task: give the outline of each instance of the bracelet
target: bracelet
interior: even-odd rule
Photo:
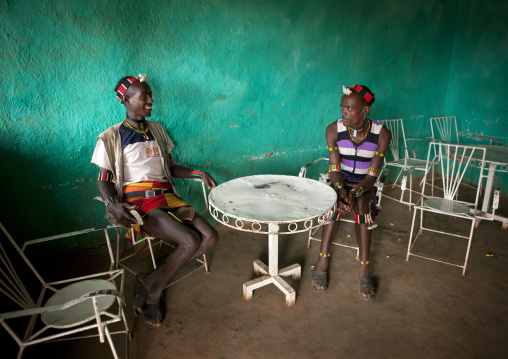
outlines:
[[[116,203],[112,197],[111,196],[107,198],[104,201],[106,205],[107,208],[111,203]]]
[[[195,178],[200,178],[200,173],[203,171],[198,171],[194,170],[193,172],[192,170],[192,176]]]
[[[373,167],[369,167],[367,174],[368,175],[375,177],[378,177],[379,175],[379,169]]]
[[[358,197],[362,195],[364,191],[364,189],[360,186],[356,186],[355,188],[350,191],[352,192],[356,192],[355,197]]]
[[[111,173],[103,172],[99,172],[98,177],[98,181],[112,182],[113,174]]]
[[[338,190],[340,190],[343,186],[344,185],[340,182],[336,182],[334,185],[334,187]]]

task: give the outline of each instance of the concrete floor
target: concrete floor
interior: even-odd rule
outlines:
[[[502,358],[508,350],[508,301],[508,232],[501,229],[501,223],[483,221],[475,232],[466,277],[460,276],[463,269],[414,257],[405,262],[412,215],[408,207],[384,197],[383,210],[376,221],[379,226],[373,232],[371,263],[379,291],[374,302],[360,300],[358,292],[358,264],[353,250],[332,245],[329,273],[329,289],[324,293],[316,293],[311,286],[311,267],[319,254],[319,242],[312,242],[311,249],[307,248],[306,233],[279,237],[279,268],[296,263],[302,266],[301,281],[286,280],[297,290],[296,306],[287,307],[283,293],[273,285],[255,290],[252,301],[246,301],[242,294],[242,284],[254,278],[252,262],[258,258],[267,263],[267,235],[241,232],[217,224],[220,237],[218,245],[208,254],[210,273],[199,270],[165,291],[165,321],[160,329],[148,328],[132,314],[130,295],[134,276],[127,274],[127,319],[132,332],[129,352],[132,359],[225,358],[358,358],[371,357],[390,358],[401,357],[424,358]],[[26,359],[48,355],[55,358],[112,358],[109,348],[95,339],[35,346],[27,350]],[[465,253],[465,240],[454,238],[443,239],[429,234],[427,243],[422,242],[419,250],[459,262]],[[465,233],[470,223],[435,217],[432,222],[439,227]],[[343,223],[336,241],[354,244],[353,224]],[[115,339],[120,355],[124,355],[125,338],[118,335]],[[0,338],[7,349],[12,344],[0,328]],[[142,254],[135,257],[140,265],[147,266],[147,258]],[[508,201],[503,197],[502,207],[508,208]],[[188,272],[196,268],[197,264],[181,271]]]

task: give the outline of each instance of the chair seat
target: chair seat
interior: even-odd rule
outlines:
[[[416,159],[398,159],[400,160],[387,162],[387,165],[395,166],[400,167],[405,167],[410,168],[408,167],[413,167],[417,169],[424,170],[426,166],[426,160]]]
[[[460,214],[470,214],[470,208],[466,205],[460,202],[448,199],[438,198],[432,198],[430,199],[424,200],[424,205],[434,209],[449,213]]]
[[[52,312],[46,312],[41,315],[41,319],[46,325],[57,328],[63,328],[84,323],[95,318],[95,314],[92,299],[88,299],[64,310]],[[45,307],[63,304],[78,298],[84,294],[101,290],[117,290],[115,284],[107,280],[93,279],[74,283],[60,290],[51,296],[45,305]],[[98,307],[100,312],[107,309],[115,302],[115,296],[102,296],[97,298]]]

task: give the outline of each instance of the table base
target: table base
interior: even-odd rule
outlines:
[[[269,267],[258,259],[253,262],[254,272],[258,275],[264,274],[263,276],[245,283],[243,285],[243,295],[246,300],[251,300],[253,295],[254,290],[267,285],[272,284],[276,285],[286,296],[286,304],[291,307],[295,305],[296,297],[296,292],[290,285],[281,278],[282,277],[291,275],[293,280],[298,281],[301,277],[301,266],[298,264],[294,264],[285,268],[280,270],[276,275],[269,274]]]

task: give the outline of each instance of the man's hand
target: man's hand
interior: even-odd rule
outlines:
[[[346,215],[350,213],[354,205],[355,200],[354,193],[350,192],[351,191],[348,192],[344,185],[339,191],[338,198],[338,208],[340,213]]]
[[[217,185],[216,181],[213,179],[211,175],[206,172],[202,171],[200,173],[200,177],[201,179],[205,184],[209,190],[216,187]]]
[[[118,223],[128,228],[137,223],[136,219],[130,212],[130,210],[136,210],[139,208],[136,206],[125,203],[110,203],[107,208],[107,209],[115,218]]]

